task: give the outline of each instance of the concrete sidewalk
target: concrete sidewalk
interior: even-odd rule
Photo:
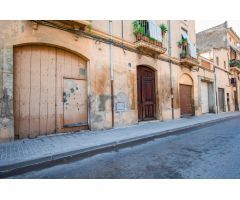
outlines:
[[[59,134],[48,136],[42,136],[35,139],[28,139],[18,140],[10,143],[0,144],[0,176],[7,173],[31,166],[38,165],[77,155],[83,155],[87,153],[97,152],[106,149],[115,147],[119,145],[126,145],[135,142],[154,138],[164,136],[188,129],[197,127],[236,117],[240,117],[240,112],[228,112],[230,113],[212,114],[207,114],[197,117],[183,118],[164,122],[154,121],[131,126],[124,128],[120,128],[101,131],[88,131],[83,133]]]

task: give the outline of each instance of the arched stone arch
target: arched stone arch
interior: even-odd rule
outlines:
[[[88,39],[83,37],[80,37],[76,39],[75,35],[66,31],[63,31],[58,29],[40,25],[35,31],[32,27],[32,22],[28,21],[23,21],[22,23],[21,21],[23,28],[24,26],[24,31],[20,34],[17,35],[17,37],[13,37],[9,43],[8,41],[8,45],[13,46],[35,44],[41,44],[50,46],[54,46],[72,52],[74,52],[86,60],[88,60],[91,56],[91,52],[89,48],[90,47]]]
[[[141,55],[139,55],[136,63],[136,66],[146,66],[150,68],[155,70],[156,72],[158,69],[158,61],[157,59],[153,59],[153,58]]]
[[[146,64],[139,64],[141,65],[137,65],[137,67],[144,67],[149,69],[155,72],[156,70],[157,72],[157,69],[150,65]]]
[[[71,45],[68,46],[67,44],[60,44],[60,42],[55,42],[57,43],[51,42],[47,42],[49,43],[38,41],[39,42],[29,40],[28,42],[22,43],[21,41],[16,42],[13,44],[13,48],[15,47],[24,46],[28,46],[32,45],[37,46],[46,46],[53,47],[64,50],[68,52],[70,52],[78,56],[87,62],[88,60],[89,62],[89,58],[81,52],[80,51],[76,49]],[[60,45],[65,45],[63,46]]]
[[[193,80],[191,76],[189,74],[185,73],[181,75],[180,79],[179,84],[189,85],[193,86]]]

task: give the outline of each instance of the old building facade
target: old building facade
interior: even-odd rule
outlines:
[[[198,64],[196,57],[196,39],[194,21],[155,21],[139,20],[135,21],[140,28],[144,26],[144,34],[138,34],[134,28],[134,21],[94,21],[0,21],[1,77],[0,87],[1,95],[1,118],[0,127],[1,141],[62,132],[75,131],[86,129],[94,130],[125,126],[148,120],[165,120],[178,118],[182,115],[199,114],[198,90],[195,72],[192,68]],[[181,45],[176,43],[183,38],[188,38],[188,46],[185,50]],[[159,27],[162,23],[168,29],[166,33]]]
[[[197,44],[199,51],[200,57],[199,57],[201,65],[206,67],[212,70],[212,79],[215,83],[214,93],[207,92],[212,96],[211,98],[216,100],[216,112],[220,112],[237,111],[239,110],[239,96],[240,98],[239,89],[240,91],[239,84],[240,63],[238,61],[240,57],[240,53],[239,49],[240,39],[233,29],[228,27],[227,21],[224,23],[201,32],[197,34]]]
[[[216,65],[215,58],[208,58],[202,54],[197,59],[196,44],[195,22],[190,20],[157,20],[101,21],[97,20],[89,21],[40,21],[0,21],[0,133],[0,142],[23,138],[33,138],[41,135],[86,130],[99,130],[130,125],[149,120],[158,120],[162,121],[180,118],[181,116],[198,115],[210,112],[216,113],[220,110],[218,96],[229,94],[230,110],[236,110],[232,105],[232,91],[237,91],[236,87],[230,86],[229,78],[238,76],[238,67],[227,69],[221,68],[222,64]],[[216,49],[214,56],[218,55],[220,64],[225,61],[228,67],[228,59],[224,57],[226,48]],[[228,99],[224,103],[223,111],[226,111]],[[224,88],[223,93],[219,89]],[[213,54],[211,49],[209,54]]]

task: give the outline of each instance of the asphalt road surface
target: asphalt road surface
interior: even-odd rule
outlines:
[[[240,118],[235,118],[211,126],[205,127],[177,135],[156,139],[146,143],[124,148],[117,151],[113,151],[99,154],[94,156],[69,162],[43,169],[29,172],[9,178],[97,178],[158,178],[156,179],[168,178],[240,178]]]

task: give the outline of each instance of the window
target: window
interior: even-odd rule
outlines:
[[[188,53],[189,55],[188,49],[188,45],[182,45],[181,49],[182,47],[182,51],[180,55],[180,58],[182,53],[183,57],[187,56]],[[183,28],[181,28],[181,37],[182,39],[186,39],[188,43],[188,34],[187,30],[186,30]]]
[[[188,39],[188,31],[186,29],[182,28],[181,27],[181,32],[182,40],[183,38]]]
[[[152,20],[137,20],[138,25],[140,25],[141,29],[141,34],[143,34],[143,35],[148,37],[150,39],[155,39],[160,42],[162,42],[162,33],[160,28],[156,23],[156,21]]]
[[[219,65],[219,57],[217,55],[216,60],[216,64]]]
[[[224,67],[226,70],[226,61],[224,61]]]
[[[181,23],[185,26],[187,27],[188,25],[188,20],[181,20]]]
[[[145,35],[150,36],[149,25],[149,24],[148,20],[138,20],[138,24],[139,23],[142,28],[143,26],[143,30]]]

